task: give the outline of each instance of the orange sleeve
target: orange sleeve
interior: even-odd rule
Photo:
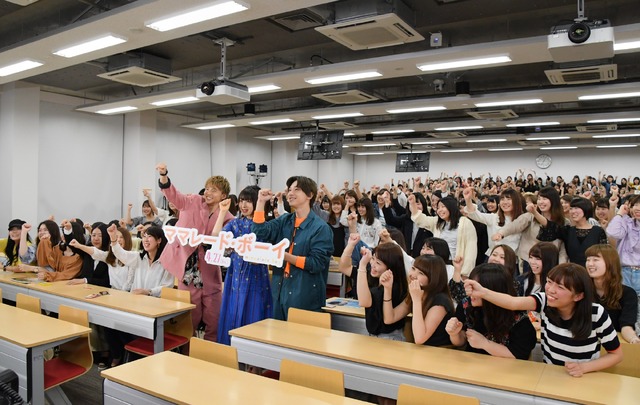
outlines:
[[[257,224],[260,224],[265,222],[265,211],[255,211],[253,217],[253,222]]]
[[[295,264],[295,266],[301,269],[304,269],[305,264],[306,260],[306,257],[302,256],[297,256]]]

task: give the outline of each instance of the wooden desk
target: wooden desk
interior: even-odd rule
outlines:
[[[329,270],[327,284],[330,285],[336,285],[340,287],[339,294],[340,297],[345,297],[346,291],[346,279],[344,275],[339,270],[338,264],[341,257],[333,257],[329,265]]]
[[[239,361],[275,370],[279,369],[280,359],[286,358],[320,366],[341,370],[345,373],[345,387],[396,399],[398,386],[403,383],[479,398],[482,402],[492,404],[534,403],[535,388],[545,365],[540,363],[489,357],[484,355],[386,340],[349,333],[268,319],[230,331],[231,344],[238,349]]]
[[[368,335],[365,322],[365,313],[364,308],[357,306],[358,301],[354,299],[350,299],[337,297],[326,299],[326,305],[322,307],[323,311],[331,314],[331,321],[332,329],[359,334]],[[331,303],[336,301],[342,303],[347,303],[347,305],[336,305]]]
[[[171,352],[164,352],[104,371],[100,374],[105,378],[104,385],[104,404],[172,404],[210,404],[214,403],[227,405],[244,404],[310,404],[358,405],[363,402],[275,380],[217,365],[212,363]]]
[[[129,333],[154,340],[154,349],[156,353],[163,350],[164,321],[194,308],[194,305],[175,301],[146,296],[132,294],[128,292],[92,285],[68,285],[66,281],[22,284],[12,279],[14,277],[33,277],[33,275],[16,275],[8,273],[12,276],[0,275],[0,285],[4,291],[6,287],[11,292],[4,297],[15,302],[15,293],[19,292],[40,298],[42,309],[58,313],[58,306],[62,304],[85,310],[89,313],[89,322]],[[87,300],[87,295],[106,290],[110,294]]]
[[[44,404],[44,363],[43,352],[47,349],[54,347],[73,339],[90,333],[90,329],[85,327],[7,305],[0,304],[0,352],[0,365],[6,368],[11,369],[19,376],[19,393],[25,401],[30,401],[34,404]]]

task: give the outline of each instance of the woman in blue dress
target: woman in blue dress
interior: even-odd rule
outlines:
[[[272,317],[272,298],[267,265],[247,262],[234,250],[231,255],[231,262],[225,277],[217,339],[218,343],[230,345],[229,331],[239,327]],[[259,189],[257,186],[249,186],[242,190],[238,197],[238,201],[240,216],[222,227],[225,214],[229,209],[230,199],[222,200],[219,205],[221,213],[212,233],[213,236],[218,236],[221,231],[232,232],[235,239],[251,232],[251,226]]]

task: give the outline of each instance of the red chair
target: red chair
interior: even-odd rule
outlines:
[[[91,369],[93,362],[93,357],[89,343],[89,336],[88,335],[74,339],[61,345],[58,356],[50,360],[44,362],[44,389],[49,391],[45,393],[50,403],[57,403],[56,397],[61,397],[66,398],[59,385],[81,376]],[[87,311],[82,310],[62,305],[59,305],[59,319],[65,321],[77,324],[82,326],[89,327],[88,315]]]
[[[190,310],[165,322],[164,329],[164,351],[177,349],[188,343],[193,334],[193,328]],[[154,354],[154,341],[146,338],[138,338],[125,345],[125,349],[127,353],[125,361],[127,361],[129,352],[144,356],[149,356]],[[189,291],[170,288],[163,288],[161,292],[161,298],[184,302],[190,304],[190,295]]]

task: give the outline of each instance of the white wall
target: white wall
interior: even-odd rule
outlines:
[[[17,217],[36,223],[54,214],[57,219],[79,217],[86,221],[105,220],[121,217],[128,202],[134,203],[133,215],[139,215],[143,187],[152,187],[157,201],[159,194],[155,164],[162,161],[168,164],[172,181],[183,192],[198,192],[211,174],[222,174],[230,180],[232,193],[238,193],[246,186],[255,182],[246,172],[246,163],[264,164],[268,165],[268,175],[260,180],[260,186],[282,191],[289,176],[302,174],[327,185],[330,190],[339,190],[345,180],[352,182],[357,179],[367,188],[374,184],[383,185],[393,179],[414,177],[417,173],[395,173],[395,154],[368,156],[355,156],[345,152],[341,160],[297,161],[298,140],[271,142],[254,138],[249,129],[237,128],[219,131],[197,131],[179,127],[187,119],[178,115],[156,112],[133,115],[102,116],[79,113],[73,109],[84,101],[76,98],[35,91],[27,88],[4,86],[1,99],[0,168],[5,175],[0,193],[0,226]],[[613,149],[588,149],[544,152],[552,156],[554,163],[546,170],[551,176],[561,175],[569,180],[573,175],[596,175],[599,170],[619,176],[640,176],[640,161],[637,148],[627,150]],[[430,177],[439,177],[441,172],[467,174],[513,175],[518,168],[527,170],[536,169],[535,159],[541,150],[507,152],[431,153]],[[30,106],[31,115],[26,116],[21,109]],[[538,176],[544,175],[545,170],[537,169]],[[428,173],[419,173],[424,179]]]

